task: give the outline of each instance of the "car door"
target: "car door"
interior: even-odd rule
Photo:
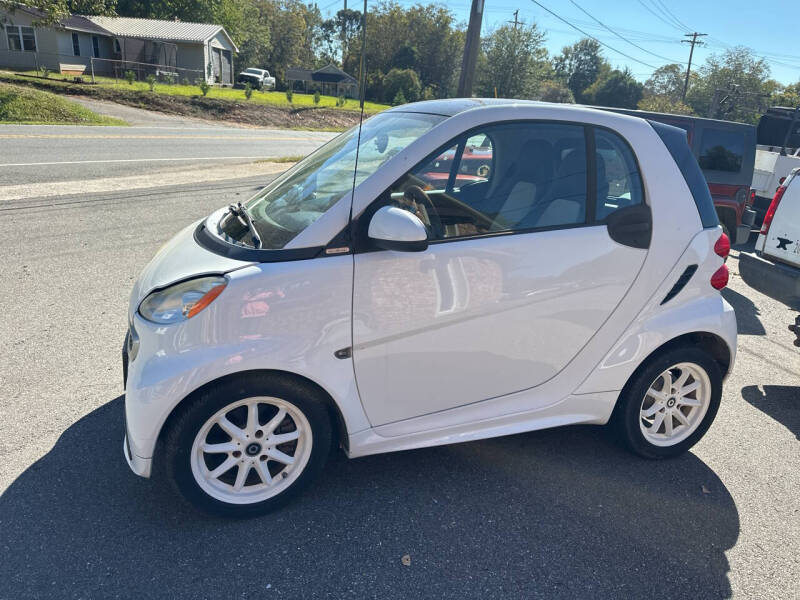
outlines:
[[[646,249],[613,241],[605,222],[616,210],[644,203],[641,180],[630,147],[614,133],[582,125],[531,121],[489,125],[463,134],[422,161],[381,195],[357,221],[360,250],[355,254],[353,356],[358,388],[370,422],[376,426],[469,404],[537,386],[557,375],[609,317],[632,284],[646,256]],[[428,227],[430,245],[422,252],[385,251],[371,247],[363,232],[372,212],[390,203],[414,212]],[[601,151],[606,156],[620,154],[610,183]]]

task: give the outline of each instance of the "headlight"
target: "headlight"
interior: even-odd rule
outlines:
[[[152,322],[162,324],[173,324],[191,318],[200,312],[210,304],[220,295],[227,285],[226,278],[219,276],[210,276],[185,281],[152,293],[143,300],[139,307],[139,313],[146,319]]]

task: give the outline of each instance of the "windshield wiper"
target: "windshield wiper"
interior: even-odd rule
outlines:
[[[253,246],[258,249],[262,247],[262,241],[254,224],[248,213],[244,208],[241,202],[237,202],[236,204],[230,204],[228,208],[229,212],[240,220],[247,228],[251,234]]]

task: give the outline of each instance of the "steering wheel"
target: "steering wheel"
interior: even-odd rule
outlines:
[[[419,185],[410,185],[404,191],[404,199],[411,202],[415,202],[421,204],[425,207],[434,239],[442,239],[444,236],[444,227],[437,209],[424,190]]]

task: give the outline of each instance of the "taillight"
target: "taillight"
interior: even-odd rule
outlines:
[[[768,232],[778,206],[786,190],[786,187],[782,185],[778,189],[774,196],[772,201],[765,215],[760,233],[766,235]]]
[[[724,288],[727,284],[729,279],[729,272],[727,267],[724,263],[712,276],[710,282],[713,288],[720,290]]]
[[[756,191],[753,189],[751,189],[749,197],[748,206],[752,206],[754,204],[756,195]]]
[[[717,241],[714,246],[714,252],[721,257],[725,258],[729,255],[730,251],[730,241],[728,237],[725,233],[722,233],[720,237]]]
[[[784,176],[779,179],[779,185],[783,185],[786,179],[786,176]]]

